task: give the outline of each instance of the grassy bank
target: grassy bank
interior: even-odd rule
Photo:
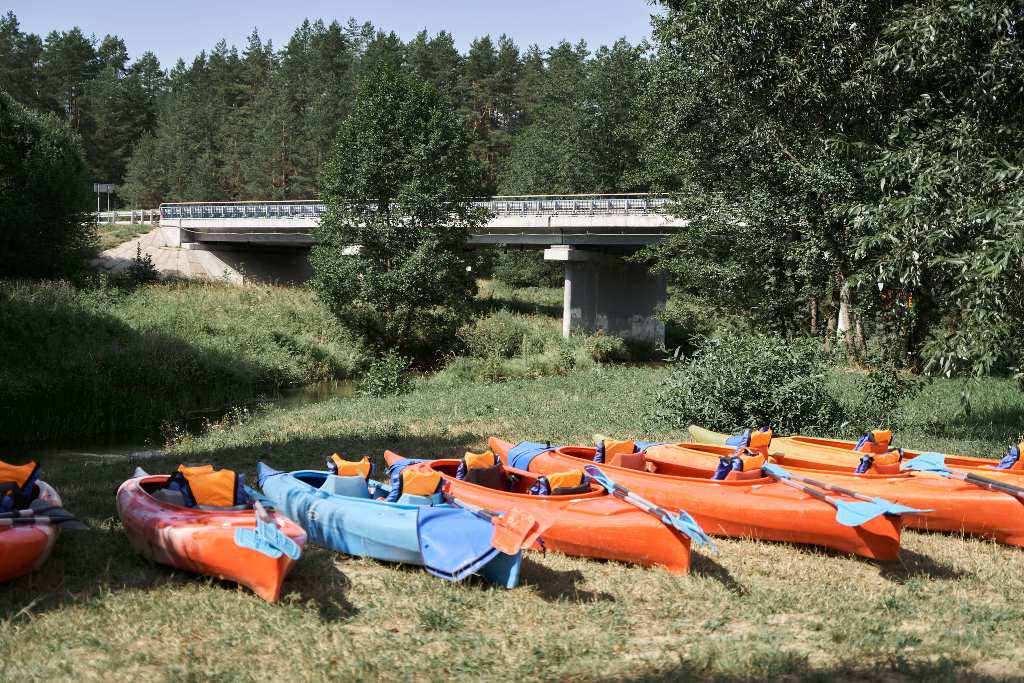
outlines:
[[[284,602],[273,607],[230,585],[164,570],[132,553],[114,511],[113,489],[136,464],[98,459],[42,463],[70,507],[90,522],[93,532],[63,535],[53,558],[37,575],[0,588],[0,675],[5,680],[425,680],[767,680],[999,680],[1018,675],[1024,665],[1024,635],[1017,626],[1024,617],[1024,552],[992,543],[946,535],[905,532],[902,562],[882,565],[807,548],[743,541],[719,541],[719,557],[696,554],[693,574],[683,577],[616,564],[533,553],[524,564],[523,586],[507,592],[472,582],[452,586],[423,573],[310,548],[286,584]],[[317,466],[330,452],[376,456],[387,446],[410,455],[452,456],[483,445],[487,434],[584,442],[595,432],[635,435],[653,407],[652,388],[666,369],[600,368],[533,380],[454,384],[437,378],[418,380],[413,393],[389,399],[337,399],[299,408],[275,409],[216,425],[206,435],[179,439],[165,456],[139,463],[155,472],[182,462],[211,461],[250,472],[259,458],[283,468]],[[921,447],[996,453],[1012,435],[995,431],[1004,413],[1024,413],[1024,401],[1002,381],[990,380],[980,391],[993,398],[967,416],[957,413],[956,386],[936,381],[913,404],[924,418],[900,442]],[[670,439],[680,434],[657,433],[644,435]]]
[[[189,411],[253,397],[256,393],[288,385],[353,376],[360,361],[359,353],[310,293],[303,290],[269,287],[234,288],[215,284],[177,283],[146,286],[131,291],[115,288],[79,290],[58,283],[0,283],[0,444],[141,429],[180,419]]]
[[[140,235],[151,231],[155,226],[148,224],[112,224],[105,223],[97,225],[98,249],[101,251],[112,248],[131,240]]]

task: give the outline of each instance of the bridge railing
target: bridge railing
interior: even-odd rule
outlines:
[[[651,194],[548,195],[502,196],[472,201],[473,205],[485,209],[492,217],[511,216],[577,215],[649,215],[663,212],[671,200],[668,196]],[[167,219],[234,219],[257,218],[280,219],[296,218],[300,219],[319,218],[326,210],[323,202],[312,200],[292,201],[238,202],[195,202],[165,203],[160,206],[160,217]]]

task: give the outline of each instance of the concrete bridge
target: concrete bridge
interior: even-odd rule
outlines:
[[[664,341],[664,326],[656,317],[666,302],[665,277],[650,273],[644,266],[625,261],[624,257],[685,228],[688,223],[665,213],[669,200],[666,196],[634,194],[630,195],[592,195],[497,197],[473,203],[487,211],[490,220],[469,238],[470,246],[481,247],[500,245],[544,250],[545,259],[565,263],[563,333],[567,337],[573,330],[604,331],[608,334],[660,343]],[[292,282],[303,282],[312,274],[306,255],[315,242],[314,231],[326,206],[318,201],[287,201],[283,202],[197,202],[161,204],[159,221],[165,242],[188,249],[202,250],[222,262],[224,271],[238,273],[238,278]]]

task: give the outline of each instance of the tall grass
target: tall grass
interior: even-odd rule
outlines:
[[[188,411],[253,397],[257,392],[326,379],[352,377],[362,361],[357,346],[345,337],[329,314],[305,290],[254,286],[236,288],[215,284],[179,283],[149,285],[131,290],[106,287],[81,291],[62,283],[0,283],[0,444],[153,428],[163,421],[179,419]]]

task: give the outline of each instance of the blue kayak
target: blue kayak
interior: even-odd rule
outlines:
[[[459,581],[472,574],[477,574],[494,584],[510,588],[517,586],[522,554],[509,555],[492,547],[493,525],[469,512],[443,503],[439,497],[402,496],[396,503],[372,498],[366,480],[358,477],[339,477],[329,472],[305,470],[284,473],[259,462],[258,481],[264,493],[278,510],[304,528],[310,541],[336,551],[388,561],[423,566],[427,572],[446,580]],[[383,490],[377,482],[369,482]]]

